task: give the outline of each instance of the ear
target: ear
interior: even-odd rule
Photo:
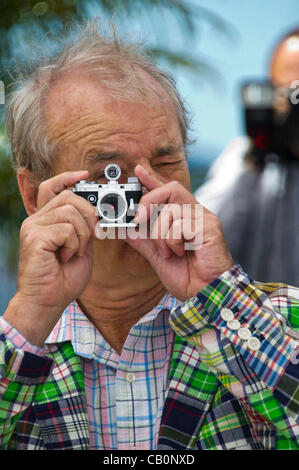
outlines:
[[[26,168],[23,167],[18,169],[17,174],[17,178],[20,191],[26,211],[29,216],[33,214],[37,211],[37,202],[38,188],[38,184],[35,179],[32,172]]]

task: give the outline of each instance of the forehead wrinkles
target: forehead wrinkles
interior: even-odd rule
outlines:
[[[84,106],[77,103],[73,109],[69,109],[67,118],[63,111],[61,116],[56,116],[55,120],[48,124],[48,129],[51,136],[57,144],[65,146],[78,143],[86,138],[100,140],[116,135],[127,135],[138,138],[139,135],[146,132],[155,134],[167,130],[171,114],[170,110],[157,101],[149,104],[140,103],[122,102],[99,103],[95,112],[95,102],[90,104],[91,110],[84,102]]]
[[[46,127],[46,131],[57,146],[56,151],[57,155],[70,151],[83,155],[91,149],[113,144],[122,145],[146,144],[152,141],[153,146],[158,139],[163,140],[166,145],[172,136],[172,141],[180,133],[177,116],[172,101],[163,89],[163,96],[159,93],[160,97],[149,92],[148,96],[143,96],[143,101],[136,100],[122,101],[112,98],[108,91],[97,82],[89,80],[85,74],[75,76],[71,74],[62,78],[51,87],[44,102],[44,112]],[[178,128],[175,132],[176,136],[173,136],[174,126]]]
[[[138,139],[139,134],[150,133],[154,134],[167,130],[168,126],[169,118],[166,113],[161,110],[155,113],[144,110],[143,112],[135,114],[135,119],[130,120],[130,113],[126,113],[126,118],[121,118],[113,113],[93,113],[80,117],[80,119],[73,118],[63,123],[55,123],[49,127],[50,134],[57,144],[66,145],[78,143],[85,138],[94,137],[98,140],[108,138],[111,136],[120,135],[131,136],[134,140],[134,136]],[[136,118],[140,114],[140,120]]]
[[[49,131],[51,135],[55,140],[58,145],[62,143],[66,145],[70,143],[75,143],[79,141],[86,136],[95,132],[97,132],[97,134],[101,134],[101,123],[105,122],[106,126],[111,126],[113,121],[109,116],[100,113],[92,113],[88,115],[83,115],[79,118],[69,116],[69,118],[63,122],[57,121],[49,126]],[[102,129],[103,134],[105,129]]]

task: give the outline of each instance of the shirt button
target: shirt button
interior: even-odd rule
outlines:
[[[292,358],[290,362],[295,365],[298,365],[299,363],[299,350]]]
[[[130,383],[134,382],[135,380],[135,375],[134,373],[128,372],[126,375],[126,380]]]
[[[246,340],[247,340],[251,337],[251,333],[249,329],[244,327],[243,327],[238,330],[238,335],[241,339]]]
[[[223,308],[221,311],[220,315],[222,319],[228,322],[228,321],[232,321],[234,319],[234,315],[232,311],[226,308]]]
[[[247,344],[249,349],[253,351],[259,350],[261,343],[258,338],[254,337],[252,337],[248,339]]]
[[[235,320],[232,320],[228,322],[227,321],[227,326],[232,330],[239,330],[239,329],[241,326],[240,322],[238,320],[234,319]]]

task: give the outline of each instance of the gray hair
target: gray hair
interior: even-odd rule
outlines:
[[[150,93],[158,95],[164,99],[153,83],[159,84],[173,104],[178,120],[184,145],[188,144],[187,134],[189,127],[189,121],[186,107],[176,88],[175,82],[171,75],[161,70],[157,67],[153,58],[146,54],[139,44],[124,43],[118,38],[114,26],[112,38],[99,32],[94,23],[87,23],[72,39],[70,45],[66,41],[61,52],[45,60],[32,70],[28,78],[22,79],[16,90],[12,92],[8,101],[6,119],[6,127],[11,146],[14,168],[25,167],[32,171],[37,181],[41,181],[52,176],[55,157],[57,153],[57,146],[54,141],[49,138],[43,117],[42,106],[48,91],[58,78],[70,70],[76,70],[83,67],[89,73],[97,76],[101,84],[108,88],[109,92],[114,98],[139,99]],[[146,73],[151,79],[152,85],[143,77]]]

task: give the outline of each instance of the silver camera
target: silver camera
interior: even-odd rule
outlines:
[[[100,220],[100,227],[135,227],[136,225],[133,221],[138,205],[143,193],[141,185],[137,177],[129,177],[126,184],[119,184],[118,181],[121,175],[121,170],[119,166],[115,164],[109,164],[104,171],[105,176],[108,180],[108,184],[99,184],[95,182],[90,182],[82,180],[71,189],[76,194],[84,198],[92,204],[97,210]]]

